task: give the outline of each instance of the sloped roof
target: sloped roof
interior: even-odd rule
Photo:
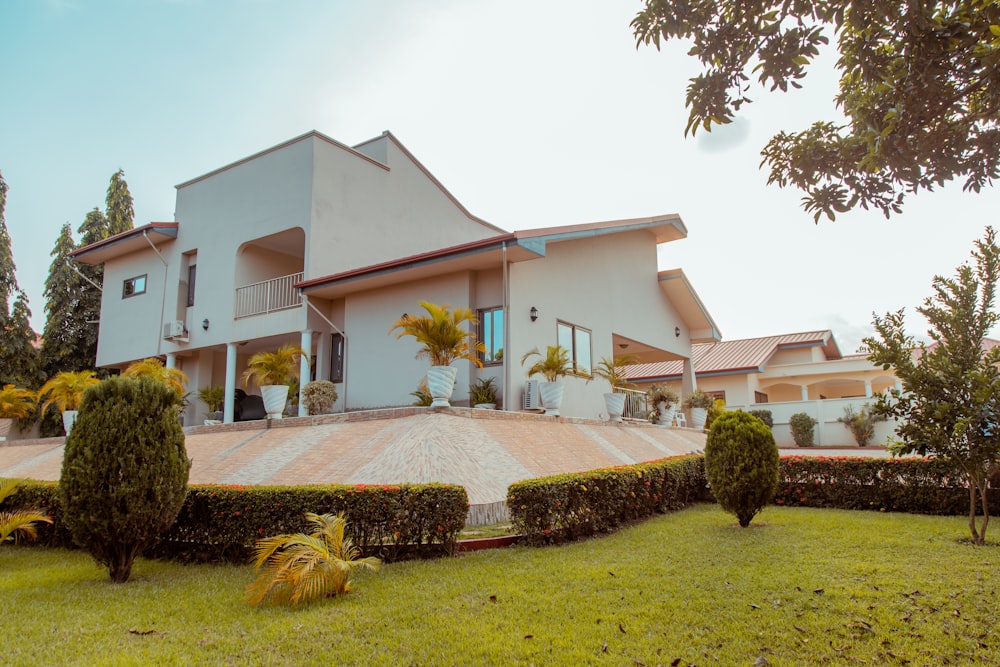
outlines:
[[[161,243],[176,239],[178,231],[178,222],[155,222],[126,231],[67,253],[69,257],[82,263],[94,265],[103,263],[109,259],[149,248],[151,243]]]
[[[843,358],[830,330],[822,330],[755,338],[692,344],[692,360],[696,376],[735,374],[739,373],[762,372],[767,363],[778,350],[805,347],[823,346],[828,359],[838,359]],[[634,365],[627,368],[627,377],[633,381],[646,379],[680,377],[683,372],[683,361],[668,361],[656,363]]]

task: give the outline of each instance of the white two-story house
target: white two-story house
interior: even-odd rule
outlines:
[[[415,358],[416,344],[388,333],[391,326],[404,313],[419,313],[419,300],[471,308],[479,314],[479,334],[488,349],[482,370],[461,361],[453,403],[462,406],[470,384],[482,376],[496,377],[504,410],[522,410],[526,379],[519,360],[528,350],[562,343],[583,372],[603,357],[636,352],[643,362],[680,361],[684,385],[693,388],[692,343],[720,340],[719,330],[681,270],[658,271],[657,245],[686,237],[687,229],[676,214],[509,233],[470,214],[390,132],[351,147],[313,131],[177,186],[175,221],[145,225],[75,251],[75,261],[105,266],[97,365],[121,369],[142,358],[158,357],[187,374],[191,391],[222,384],[226,387],[225,421],[233,420],[233,398],[248,356],[290,342],[310,352],[299,368],[302,386],[310,379],[329,379],[338,384],[338,411],[410,404],[428,364]],[[563,415],[596,418],[603,409],[603,383],[568,377]],[[186,412],[186,423],[198,423],[208,409],[194,400]]]

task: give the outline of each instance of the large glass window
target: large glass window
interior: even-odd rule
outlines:
[[[483,309],[478,311],[479,329],[479,338],[486,348],[485,352],[481,356],[483,365],[493,365],[502,363],[503,359],[504,331],[504,309],[499,308]]]
[[[146,289],[146,284],[147,274],[126,279],[123,284],[123,298],[131,297],[145,293]]]
[[[591,331],[575,325],[563,322],[557,322],[557,343],[568,351],[576,373],[583,375],[589,375],[592,369],[591,358]]]

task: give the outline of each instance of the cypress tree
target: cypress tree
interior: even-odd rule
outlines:
[[[67,254],[76,248],[69,223],[62,225],[60,234],[51,253],[53,258],[45,285],[46,310],[46,322],[43,332],[43,342],[41,350],[41,365],[44,376],[49,378],[63,371],[91,370],[96,366],[96,325],[86,323],[87,316],[82,313],[80,307],[83,279],[71,268]]]
[[[111,178],[107,192],[106,201],[106,215],[108,223],[107,235],[114,235],[134,228],[134,213],[133,200],[124,177],[124,171],[120,168]]]
[[[0,383],[11,384],[24,388],[39,386],[38,355],[34,347],[35,334],[29,324],[30,313],[26,294],[19,289],[16,278],[11,241],[5,221],[5,209],[8,186],[0,173]],[[17,294],[12,310],[9,300]]]
[[[11,295],[17,292],[18,288],[15,275],[15,265],[13,259],[11,241],[5,221],[5,209],[8,187],[0,172],[0,317],[5,322],[9,314],[10,302]]]
[[[715,420],[706,439],[705,452],[705,473],[713,494],[721,507],[737,517],[741,527],[747,527],[751,521],[773,498],[779,482],[780,457],[772,432],[760,419],[742,411],[724,412]]]
[[[77,421],[67,439],[59,487],[64,522],[78,545],[90,552],[98,563],[107,567],[112,581],[121,584],[129,579],[134,560],[174,523],[186,496],[190,466],[177,410],[177,396],[172,388],[151,378],[113,377],[85,391]]]

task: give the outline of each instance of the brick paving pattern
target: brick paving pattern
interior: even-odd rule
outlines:
[[[614,424],[593,420],[545,417],[537,414],[453,408],[400,408],[333,415],[186,428],[186,446],[193,463],[189,482],[258,485],[283,485],[336,483],[365,484],[441,482],[464,485],[472,505],[504,501],[509,483],[529,478],[641,462],[703,450],[705,433],[688,429],[663,428],[645,424]],[[52,480],[59,479],[63,449],[62,438],[0,442],[0,476]]]

